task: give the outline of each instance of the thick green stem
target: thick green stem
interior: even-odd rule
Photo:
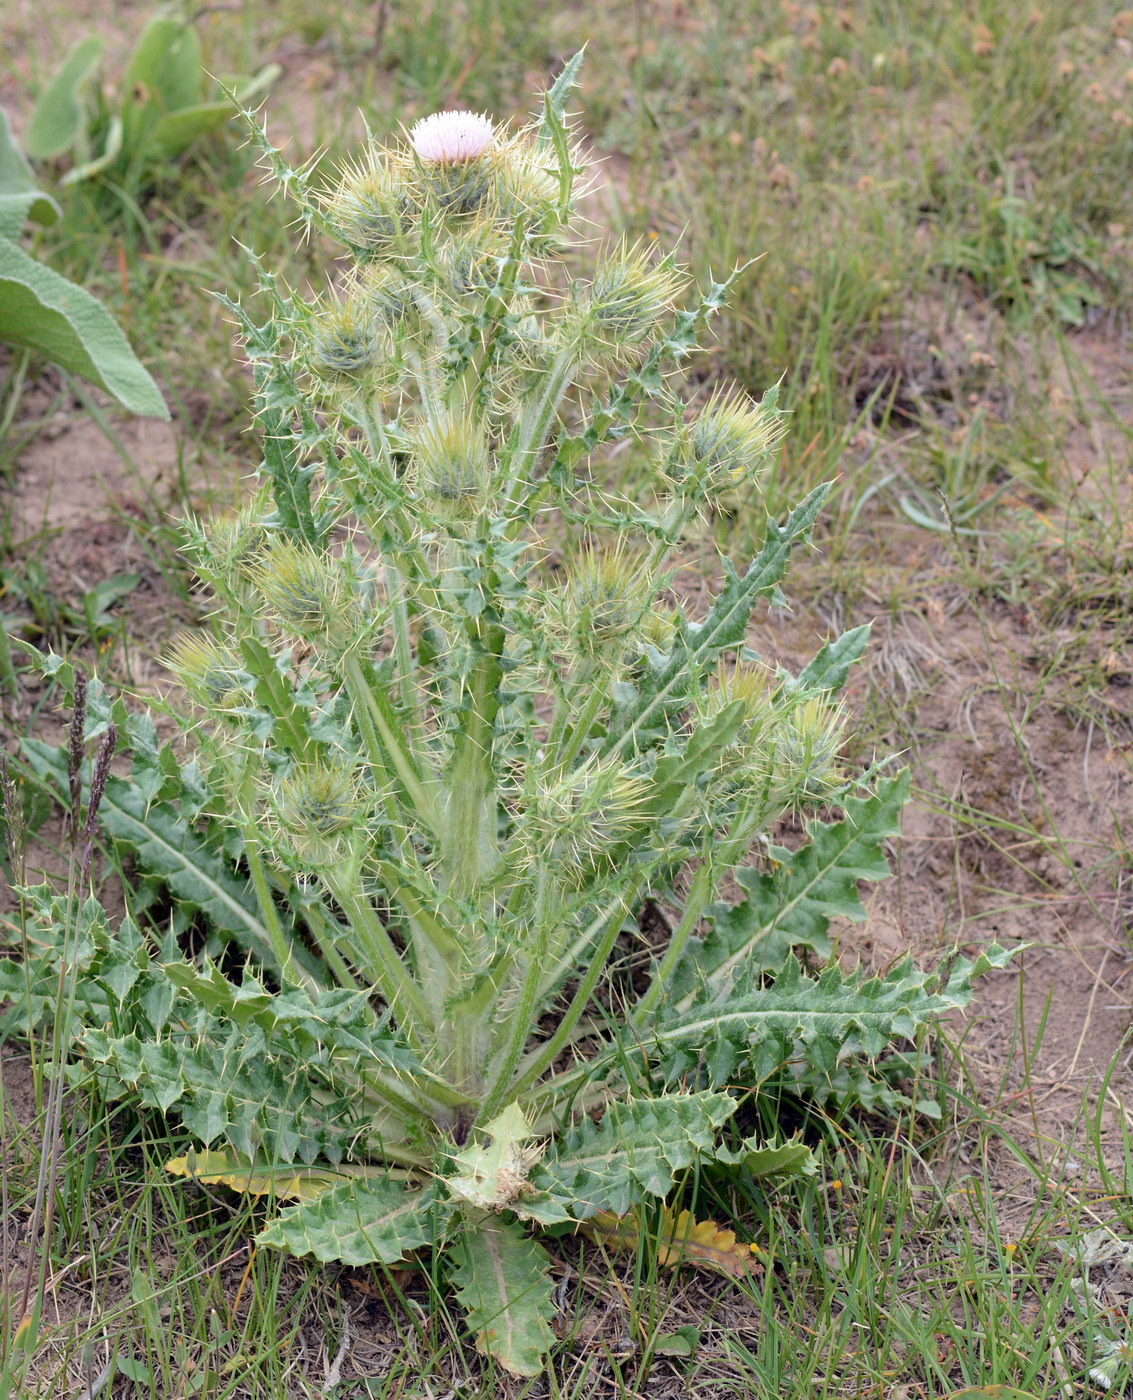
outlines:
[[[570,344],[560,350],[547,373],[543,391],[535,401],[527,406],[519,422],[516,440],[510,454],[509,471],[510,482],[514,482],[529,468],[533,468],[546,441],[552,421],[571,382],[578,363],[576,347]]]
[[[379,684],[369,667],[365,671],[359,657],[352,653],[343,660],[343,673],[349,694],[357,712],[371,762],[380,772],[388,771],[386,756],[407,793],[418,818],[435,834],[440,826],[433,793],[419,773],[408,749],[396,713],[389,704],[384,687]]]
[[[310,901],[301,906],[304,920],[326,964],[340,987],[355,991],[362,990],[361,985],[336,947],[328,913],[320,901]],[[341,934],[341,925],[337,930]]]
[[[509,1063],[513,1055],[510,1043],[504,1060],[493,1077],[479,1115],[483,1122],[521,1095],[552,1063],[569,1040],[575,1025],[582,1016],[600,978],[606,969],[606,962],[621,929],[627,905],[619,900],[592,951],[590,964],[560,1021],[554,1034],[528,1056],[518,1075],[512,1078],[516,1066]],[[531,1030],[531,1019],[523,1023],[517,1015],[516,1024],[525,1041]]]
[[[704,858],[694,878],[682,918],[671,936],[665,953],[653,973],[651,982],[634,1009],[633,1020],[638,1024],[649,1016],[656,1007],[691,938],[715,891],[715,863]]]
[[[260,852],[259,842],[252,831],[245,827],[245,857],[270,945],[282,972],[295,980],[309,992],[317,992],[320,986],[297,962],[292,948],[282,928],[275,905],[273,893]]]
[[[500,663],[506,635],[496,613],[494,597],[490,596],[482,613],[467,625],[468,643],[476,658],[467,681],[467,698],[456,737],[454,755],[448,776],[448,804],[445,816],[444,850],[445,888],[456,899],[475,897],[483,881],[498,863],[497,807],[493,752],[502,668]],[[492,589],[491,578],[484,587]]]
[[[548,745],[548,755],[555,771],[565,772],[578,754],[599,711],[608,698],[604,675],[599,684],[599,678],[593,678],[585,701],[581,710],[570,725],[569,709],[566,695],[561,696],[559,703],[564,715],[563,732],[555,733],[559,726],[559,716],[556,712],[555,722]],[[562,748],[556,753],[561,742]]]
[[[421,1032],[434,1030],[434,1016],[441,1008],[430,1008],[401,956],[365,895],[351,887],[349,875],[344,879],[338,872],[324,871],[322,877],[331,893],[342,909],[358,942],[369,972],[383,997],[393,1012],[398,1025],[410,1041],[420,1046],[423,1042]]]
[[[394,647],[402,704],[408,718],[415,726],[418,720],[416,691],[414,682],[416,666],[410,635],[405,572],[388,551],[383,551],[383,566],[386,594],[390,604],[393,623]],[[359,396],[354,405],[355,413],[361,422],[371,453],[379,459],[389,479],[394,477],[391,452],[380,413],[374,413],[372,406]]]

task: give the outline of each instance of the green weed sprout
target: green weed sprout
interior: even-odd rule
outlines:
[[[724,559],[721,591],[697,620],[666,601],[667,561],[690,521],[723,493],[753,502],[784,428],[773,388],[759,402],[726,390],[698,410],[681,401],[673,376],[727,292],[727,281],[691,297],[676,260],[615,243],[582,281],[560,269],[582,163],[563,114],[578,57],[547,93],[538,119],[514,133],[475,113],[437,113],[384,149],[374,144],[321,195],[262,138],[267,161],[310,225],[347,246],[352,266],[336,289],[308,303],[261,272],[265,324],[231,301],[254,370],[264,451],[261,489],[239,515],[191,526],[193,556],[216,601],[213,636],[183,638],[168,660],[197,709],[183,717],[198,746],[191,772],[160,757],[151,726],[116,710],[135,749],[134,783],[111,776],[99,814],[107,829],[247,948],[243,975],[147,942],[129,920],[113,935],[88,905],[80,1051],[105,1088],[179,1115],[200,1146],[169,1169],[275,1198],[259,1244],[358,1266],[436,1250],[480,1346],[513,1374],[538,1374],[554,1341],[549,1257],[534,1233],[593,1229],[658,1202],[696,1161],[763,1176],[815,1169],[801,1142],[745,1137],[730,1127],[742,1095],[769,1083],[832,1095],[854,1057],[869,1059],[968,998],[972,976],[1006,957],[1000,949],[929,976],[903,961],[875,980],[834,966],[812,978],[791,949],[828,954],[831,916],[863,917],[856,883],[888,873],[881,842],[896,832],[907,774],[852,781],[838,761],[844,720],[835,697],[868,635],[863,627],[827,644],[799,677],[770,666],[746,648],[746,627],[759,600],[775,600],[792,546],[808,537],[826,488],[775,523],[745,572]],[[653,512],[603,497],[583,473],[589,456],[630,433],[651,444],[660,504]],[[240,857],[257,900],[253,914],[233,878],[210,874],[186,812]],[[841,809],[792,852],[770,841],[779,818],[820,806]],[[643,941],[635,917],[651,893],[679,913],[661,939]],[[720,903],[720,881],[734,873],[745,894],[738,905]],[[550,537],[570,540],[561,570],[547,564]],[[26,996],[15,972],[0,991]]]

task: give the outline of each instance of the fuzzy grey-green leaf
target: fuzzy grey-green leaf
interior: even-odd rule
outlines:
[[[131,412],[166,419],[170,414],[156,384],[135,355],[114,319],[86,290],[30,257],[8,239],[0,238],[0,339],[31,349],[107,391]]]

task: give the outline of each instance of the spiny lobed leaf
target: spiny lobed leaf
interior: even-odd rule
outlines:
[[[228,935],[266,967],[275,967],[269,939],[251,883],[168,801],[148,801],[138,782],[110,776],[99,811],[99,820],[108,833],[128,847],[144,873],[162,878],[187,910],[201,910],[215,932]],[[66,757],[64,748],[25,738],[21,750],[38,777],[52,780],[60,791],[66,791]],[[300,966],[313,975],[319,966],[298,940],[293,949]]]
[[[166,1170],[172,1174],[196,1181],[204,1185],[223,1185],[238,1193],[254,1196],[270,1195],[282,1200],[314,1201],[334,1186],[352,1180],[355,1172],[346,1172],[320,1168],[285,1166],[276,1167],[265,1163],[249,1163],[237,1155],[223,1152],[203,1150],[168,1160]]]
[[[340,1262],[357,1267],[378,1262],[392,1265],[413,1251],[434,1244],[446,1212],[432,1185],[421,1189],[407,1188],[391,1177],[344,1182],[322,1193],[316,1200],[285,1208],[256,1237],[257,1244],[301,1256],[309,1254],[322,1262]]]
[[[540,1374],[545,1356],[555,1341],[549,1324],[555,1315],[547,1251],[526,1236],[518,1223],[490,1214],[473,1223],[468,1221],[453,1250],[455,1265],[451,1278],[475,1335],[478,1349],[491,1355],[508,1371],[523,1378]]]
[[[764,543],[745,574],[740,577],[727,559],[723,559],[725,582],[702,623],[691,623],[682,619],[671,653],[651,676],[641,682],[638,696],[615,714],[603,750],[614,750],[627,731],[639,736],[660,727],[666,715],[688,704],[687,686],[691,677],[701,674],[727,649],[742,647],[752,612],[760,598],[776,598],[794,544],[808,538],[829,488],[825,483],[814,489],[789,515],[783,526],[769,518]]]
[[[758,1245],[739,1242],[734,1231],[709,1220],[696,1220],[687,1209],[675,1213],[670,1207],[661,1206],[655,1225],[648,1225],[636,1211],[624,1220],[605,1213],[593,1217],[579,1227],[585,1234],[615,1250],[635,1250],[643,1239],[655,1242],[657,1262],[664,1267],[676,1267],[685,1264],[743,1279],[762,1269],[765,1255]]]
[[[747,980],[762,972],[779,969],[792,947],[806,947],[824,958],[830,956],[829,923],[835,916],[861,922],[866,914],[856,886],[860,880],[880,881],[890,874],[882,843],[899,833],[900,813],[909,795],[910,781],[908,770],[880,781],[868,796],[842,798],[844,817],[837,823],[807,822],[810,841],[793,851],[771,845],[766,856],[772,868],[745,867],[735,872],[735,879],[748,893],[746,899],[732,905],[716,904],[709,912],[714,924],[704,939],[692,939],[672,982],[672,996],[677,1002],[691,996],[699,980],[708,980],[720,992],[737,976]]]
[[[701,1065],[711,1084],[728,1083],[742,1060],[753,1083],[761,1082],[792,1059],[800,1058],[820,1072],[833,1071],[848,1054],[879,1056],[894,1038],[912,1038],[930,1020],[966,1006],[972,995],[972,979],[990,969],[1006,967],[1015,953],[993,944],[975,960],[957,959],[935,975],[917,970],[908,957],[879,977],[866,978],[859,972],[844,973],[836,966],[827,967],[817,978],[808,977],[792,956],[770,986],[716,996],[707,990],[691,1009],[661,1018],[643,1047],[676,1080]]]
[[[409,1073],[419,1070],[419,1061],[375,1013],[365,992],[331,989],[312,995],[302,988],[289,987],[274,993],[249,971],[238,984],[229,980],[209,961],[199,970],[187,961],[164,963],[162,970],[172,985],[187,993],[211,1014],[245,1028],[253,1025],[272,1036],[274,1046],[287,1049],[299,1059],[318,1056],[322,1051],[347,1056],[356,1070],[372,1063]]]
[[[308,1165],[321,1158],[336,1164],[355,1147],[371,1125],[359,1092],[328,1080],[326,1065],[290,1058],[257,1027],[226,1027],[223,1022],[202,1021],[197,1035],[173,1034],[163,1039],[142,1038],[135,1034],[112,1036],[93,1026],[84,1033],[80,1045],[85,1063],[93,1068],[108,1098],[136,1097],[141,1104],[166,1114],[175,1111],[193,1136],[207,1146],[224,1137],[244,1157],[263,1155],[282,1162],[300,1161]]]
[[[849,630],[840,636],[824,644],[816,655],[798,676],[790,680],[790,688],[795,691],[837,694],[844,686],[851,666],[860,659],[869,641],[871,625],[867,623]]]
[[[583,1220],[604,1211],[620,1216],[649,1197],[661,1198],[668,1192],[677,1174],[690,1166],[699,1151],[711,1155],[720,1126],[736,1112],[737,1101],[728,1094],[712,1092],[686,1093],[610,1104],[598,1125],[587,1118],[565,1129],[540,1164],[531,1173],[532,1186],[547,1193],[575,1219]]]

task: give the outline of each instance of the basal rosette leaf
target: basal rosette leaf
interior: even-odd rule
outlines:
[[[227,979],[214,964],[206,961],[201,969],[185,961],[165,963],[162,969],[169,982],[215,1015],[240,1026],[254,1025],[273,1037],[276,1044],[284,1044],[299,1058],[325,1052],[349,1056],[355,1069],[372,1062],[410,1075],[420,1069],[419,1060],[372,1009],[365,993],[332,988],[312,995],[302,988],[290,987],[278,992],[269,991],[255,975],[247,971],[238,984]]]
[[[843,818],[835,823],[807,822],[808,842],[795,850],[772,846],[767,857],[770,868],[744,867],[735,872],[735,879],[747,892],[746,898],[732,905],[717,904],[709,911],[713,926],[703,939],[692,939],[671,983],[673,999],[681,1003],[692,996],[699,982],[707,981],[720,991],[740,972],[745,979],[780,967],[792,947],[809,949],[824,958],[832,951],[827,931],[833,917],[862,921],[867,914],[858,893],[859,880],[880,881],[891,873],[882,843],[899,833],[900,813],[909,796],[910,774],[905,770],[893,777],[880,779],[869,796],[843,798]]]
[[[464,1227],[452,1249],[452,1281],[476,1338],[477,1348],[495,1358],[506,1371],[525,1378],[540,1374],[555,1339],[550,1324],[555,1314],[547,1251],[525,1234],[519,1222],[491,1214],[475,1219],[465,1217]]]
[[[283,1209],[256,1237],[257,1244],[301,1257],[309,1254],[321,1262],[338,1262],[357,1267],[374,1263],[395,1264],[413,1251],[433,1245],[443,1225],[448,1210],[432,1185],[420,1189],[404,1185],[391,1177],[342,1182],[310,1201]]]
[[[662,1206],[655,1225],[648,1225],[636,1211],[624,1220],[604,1213],[590,1219],[580,1227],[584,1233],[609,1248],[623,1251],[636,1250],[643,1241],[652,1241],[656,1246],[657,1263],[665,1267],[689,1266],[724,1274],[735,1279],[746,1279],[763,1267],[765,1253],[757,1244],[738,1241],[734,1231],[711,1220],[696,1220],[688,1210],[674,1211],[669,1207]]]
[[[209,840],[182,816],[174,802],[149,800],[136,782],[111,775],[99,811],[99,822],[109,835],[129,848],[144,873],[159,876],[187,909],[200,909],[216,932],[230,937],[270,968],[276,964],[253,887]],[[39,778],[51,781],[59,792],[66,792],[66,751],[33,739],[24,739],[21,751]],[[293,950],[301,968],[315,976],[321,969],[297,939]]]
[[[966,1006],[971,998],[973,980],[987,970],[1006,967],[1017,950],[1006,950],[994,944],[974,960],[956,959],[935,975],[917,970],[908,957],[877,978],[828,966],[817,978],[807,975],[792,956],[770,985],[715,995],[707,988],[689,1009],[661,1016],[648,1037],[634,1043],[664,1068],[672,1080],[700,1068],[711,1084],[728,1083],[742,1060],[748,1082],[759,1083],[793,1059],[802,1057],[819,1073],[833,1071],[849,1055],[878,1057],[894,1039],[912,1038],[930,1021]]]
[[[137,1101],[164,1114],[175,1112],[193,1136],[207,1147],[224,1138],[242,1155],[310,1165],[320,1158],[336,1164],[354,1149],[371,1125],[358,1091],[343,1083],[326,1064],[287,1055],[257,1027],[236,1027],[201,1015],[192,1036],[180,1032],[163,1038],[132,1034],[116,1037],[95,1026],[86,1030],[79,1043],[83,1058],[109,1098],[136,1097]]]
[[[352,1180],[362,1173],[356,1168],[337,1171],[327,1168],[284,1165],[278,1166],[260,1162],[250,1162],[234,1154],[217,1151],[201,1150],[171,1159],[165,1165],[170,1174],[196,1181],[204,1185],[222,1185],[238,1193],[253,1196],[269,1195],[281,1200],[313,1201],[332,1188]]]
[[[675,1094],[611,1104],[597,1125],[587,1117],[565,1129],[529,1177],[533,1187],[546,1193],[575,1219],[584,1220],[603,1211],[621,1216],[646,1199],[664,1197],[678,1173],[690,1167],[699,1152],[713,1156],[719,1129],[735,1112],[738,1102],[726,1093],[701,1092],[689,1094]]]

